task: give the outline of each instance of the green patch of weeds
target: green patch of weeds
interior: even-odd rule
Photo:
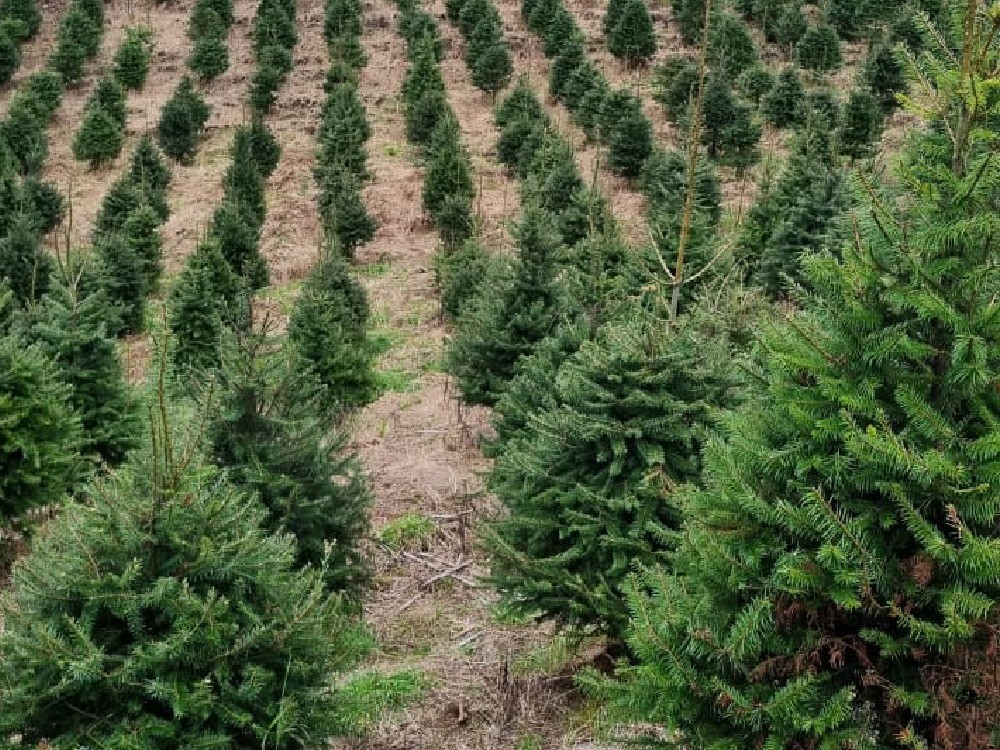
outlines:
[[[491,618],[494,623],[504,626],[523,626],[531,623],[537,618],[533,614],[524,612],[521,608],[513,606],[508,602],[502,600],[493,607],[491,614]]]
[[[387,274],[391,268],[391,264],[387,261],[381,261],[369,264],[357,266],[357,271],[359,275],[369,278],[379,278]]]
[[[578,650],[579,640],[562,635],[556,635],[552,639],[517,658],[512,665],[512,672],[517,675],[527,676],[532,675],[552,675],[561,673],[573,662]]]
[[[542,750],[543,747],[541,738],[534,734],[528,734],[518,739],[514,750]]]
[[[374,728],[387,712],[398,711],[419,698],[428,686],[428,681],[421,671],[414,669],[405,669],[388,675],[375,669],[350,677],[338,690],[337,734],[348,737],[361,738]]]
[[[418,374],[412,371],[395,368],[384,370],[379,370],[376,374],[376,383],[380,393],[392,392],[395,393],[411,393],[417,390],[417,382]]]
[[[294,302],[299,293],[302,282],[301,280],[294,280],[282,284],[269,286],[259,291],[258,296],[263,300],[273,300],[278,306],[283,315],[290,315]]]
[[[403,337],[401,333],[397,331],[385,328],[378,328],[369,332],[368,339],[370,345],[376,356],[380,356],[388,352],[400,343]]]
[[[427,545],[434,533],[436,528],[434,520],[422,514],[411,511],[398,518],[386,523],[379,535],[379,540],[391,548],[397,550],[419,548]]]

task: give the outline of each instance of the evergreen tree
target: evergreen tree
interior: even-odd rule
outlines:
[[[214,212],[210,235],[218,244],[220,252],[234,272],[245,279],[250,289],[260,289],[267,285],[268,279],[267,264],[259,252],[260,227],[253,217],[247,215],[245,207],[235,201],[226,199],[221,202]]]
[[[363,33],[362,22],[362,5],[360,0],[331,0],[325,3],[324,30],[324,36],[329,41],[344,36],[360,37]]]
[[[557,271],[557,257],[560,252],[560,237],[551,214],[541,209],[528,206],[517,232],[518,256],[509,269],[499,263],[493,265],[494,274],[480,285],[475,299],[469,302],[460,319],[457,333],[450,343],[448,354],[448,369],[456,378],[463,399],[468,403],[494,405],[516,371],[518,362],[552,331],[569,306],[561,287]]]
[[[855,160],[870,155],[873,150],[873,144],[879,137],[882,127],[882,113],[877,99],[868,89],[856,88],[851,91],[845,107],[838,137],[840,152]]]
[[[799,65],[803,68],[821,75],[831,72],[842,64],[842,58],[840,48],[840,40],[836,30],[831,26],[824,24],[812,25],[799,40],[796,45],[796,54]]]
[[[603,33],[606,39],[609,38],[618,21],[621,16],[624,9],[628,3],[628,0],[608,0],[603,20]]]
[[[25,207],[30,210],[35,228],[42,235],[48,234],[60,224],[65,214],[65,199],[52,183],[43,181],[35,177],[28,176],[21,181],[21,191]]]
[[[582,65],[587,64],[586,54],[582,42],[579,37],[575,36],[565,44],[551,66],[549,78],[549,95],[562,102],[565,91],[565,87],[575,71]]]
[[[230,320],[241,291],[241,284],[223,256],[217,240],[211,239],[201,243],[189,258],[170,295],[168,321],[174,340],[170,353],[175,374],[183,381],[188,379],[199,380],[203,374],[216,368],[220,360],[220,342],[226,322]]]
[[[338,163],[349,168],[359,180],[367,178],[367,153],[363,145],[370,136],[370,128],[367,121],[365,110],[358,96],[356,84],[350,83],[341,83],[330,88],[324,105],[319,137],[320,145],[320,152],[317,157],[320,165],[331,165]]]
[[[188,67],[204,81],[210,80],[220,75],[229,68],[229,57],[226,37],[213,34],[205,34],[200,36],[195,40],[192,51],[187,60]]]
[[[344,601],[324,589],[321,571],[296,569],[294,539],[289,535],[267,536],[263,530],[265,511],[255,499],[234,489],[221,474],[157,423],[151,430],[150,447],[136,455],[125,468],[90,485],[82,501],[51,522],[28,556],[15,566],[0,651],[7,678],[0,685],[2,736],[19,736],[26,745],[170,748],[216,745],[234,748],[267,745],[283,750],[304,747],[303,737],[322,746],[338,725],[337,674],[357,663],[369,643]]]
[[[265,179],[269,178],[276,168],[281,154],[281,146],[272,132],[261,117],[253,117],[249,125],[241,125],[235,131],[232,149],[233,153],[241,153],[245,148],[251,154],[261,177]]]
[[[647,314],[632,312],[628,323],[610,326],[563,363],[553,378],[551,407],[531,414],[524,434],[506,442],[487,484],[510,513],[489,526],[486,537],[491,556],[490,582],[499,589],[505,603],[526,614],[536,613],[569,628],[593,627],[614,637],[621,636],[629,614],[620,587],[635,567],[663,560],[679,518],[675,508],[662,500],[675,486],[698,476],[700,448],[710,434],[713,409],[734,403],[734,371],[725,338],[712,330],[699,336],[698,327],[686,321],[672,331]]]
[[[296,564],[321,570],[328,589],[359,595],[369,570],[360,545],[368,530],[367,508],[370,496],[355,457],[346,451],[347,431],[330,432],[318,403],[318,390],[311,373],[300,371],[294,358],[264,331],[226,336],[208,436],[215,464],[227,468],[229,478],[237,488],[257,495],[268,511],[265,531],[293,533],[296,541]]]
[[[1,333],[0,338],[0,465],[0,524],[5,526],[29,509],[59,502],[80,476],[82,467],[79,452],[81,437],[79,419],[70,406],[71,390],[59,377],[54,364],[37,349],[11,333]],[[4,702],[6,716],[9,704]],[[5,613],[5,629],[9,627]]]
[[[328,238],[335,239],[340,250],[348,257],[353,257],[355,250],[372,239],[377,229],[377,222],[369,215],[360,190],[360,186],[352,171],[339,164],[334,164],[320,173],[319,185],[320,189],[319,205],[325,233]]]
[[[696,44],[700,43],[705,21],[705,0],[670,0],[671,7],[683,39],[688,44]]]
[[[18,41],[23,41],[33,38],[39,30],[42,22],[42,15],[35,0],[1,0],[0,5],[0,18],[18,21],[21,28]]]
[[[774,26],[774,38],[777,43],[790,50],[794,48],[809,29],[808,21],[803,13],[799,2],[791,2],[785,4],[783,9]]]
[[[41,171],[47,155],[47,145],[48,141],[45,129],[46,125],[36,117],[31,110],[17,102],[18,106],[13,106],[8,110],[7,117],[0,122],[0,148],[6,148],[13,157],[15,170],[22,175],[38,175]]]
[[[117,157],[121,151],[124,140],[124,134],[122,128],[111,114],[100,105],[87,107],[82,123],[73,141],[73,154],[77,160],[89,162],[91,168],[96,169]]]
[[[59,105],[61,101],[63,90],[63,83],[59,73],[51,70],[45,70],[34,73],[24,80],[18,91],[12,96],[10,109],[26,109],[41,122],[48,122]]]
[[[429,161],[424,181],[422,198],[424,210],[432,217],[437,218],[448,196],[467,196],[471,198],[475,194],[468,155],[461,141],[461,136],[457,120],[450,116],[439,124],[432,138],[429,156]]]
[[[107,302],[115,311],[119,325],[110,334],[124,333],[131,334],[142,332],[145,325],[145,308],[150,270],[148,259],[142,253],[147,249],[137,244],[130,243],[123,232],[103,236],[95,244],[93,249],[97,264],[100,287]]]
[[[758,53],[754,41],[746,24],[738,18],[728,13],[721,13],[713,19],[709,42],[709,58],[716,72],[730,79],[735,79],[743,72],[757,63]]]
[[[94,222],[91,239],[94,244],[99,243],[103,238],[120,233],[125,222],[131,213],[144,203],[144,191],[128,175],[124,175],[113,184],[106,193]]]
[[[445,197],[443,204],[439,207],[435,221],[435,225],[442,243],[446,247],[454,247],[461,244],[472,236],[476,230],[475,221],[472,214],[472,196],[465,194],[453,194]]]
[[[675,55],[666,58],[656,70],[653,83],[654,97],[663,107],[669,119],[675,124],[679,124],[687,114],[694,98],[698,82],[698,70],[696,65],[686,57]]]
[[[104,76],[97,83],[86,104],[86,108],[98,106],[104,109],[123,130],[127,122],[127,108],[125,91],[121,83],[111,76]]]
[[[560,6],[555,8],[543,34],[543,53],[547,57],[558,56],[565,44],[581,34],[573,14],[566,7]]]
[[[996,134],[977,125],[995,113],[995,104],[966,96],[981,84],[982,16],[968,21],[963,58],[923,69],[926,101],[936,97],[934,120],[907,148],[898,195],[872,184],[858,213],[857,234],[843,249],[843,258],[817,257],[808,265],[815,292],[807,309],[765,332],[764,394],[744,412],[727,419],[724,434],[705,451],[706,488],[682,498],[688,524],[672,571],[651,572],[633,598],[632,645],[641,662],[618,695],[635,719],[660,725],[661,731],[697,738],[702,747],[990,747],[994,725],[992,628],[998,595],[994,565],[996,484],[992,478],[996,432],[996,274],[991,235],[996,214],[989,157]],[[972,124],[969,135],[950,138],[958,121]]]
[[[258,64],[251,81],[250,101],[254,114],[259,115],[269,112],[277,99],[277,92],[294,63],[289,49],[275,45],[269,45],[261,50],[258,55]]]
[[[495,112],[494,121],[497,127],[502,130],[515,120],[526,119],[548,123],[548,116],[533,89],[527,77],[522,74],[510,92]]]
[[[152,31],[145,27],[133,27],[126,30],[126,36],[116,52],[113,63],[113,74],[115,78],[123,87],[133,90],[139,90],[143,88],[148,74],[152,52]]]
[[[12,294],[15,301],[23,305],[41,299],[48,290],[54,265],[53,259],[42,247],[39,235],[31,216],[24,213],[15,215],[5,236],[0,239],[0,284],[4,284]]]
[[[169,184],[171,176],[170,168],[165,162],[150,133],[146,132],[140,138],[136,145],[131,158],[128,175],[129,180],[142,189],[150,203],[155,205],[156,201],[151,198],[163,196]],[[161,214],[161,218],[166,218],[166,214]]]
[[[20,46],[16,38],[12,35],[8,24],[0,21],[0,85],[6,85],[13,77],[21,62],[20,51]]]
[[[327,250],[303,285],[292,311],[288,330],[289,340],[304,364],[310,367],[324,388],[320,397],[327,410],[334,413],[369,403],[377,393],[374,366],[375,353],[367,338],[369,309],[364,289],[351,276],[346,263],[337,250]]]
[[[210,2],[200,2],[196,0],[189,17],[187,32],[189,38],[194,42],[203,37],[208,36],[223,38],[227,35],[229,25]]]
[[[201,94],[195,89],[189,77],[184,76],[171,98],[162,108],[157,131],[160,148],[169,156],[179,161],[189,161],[197,150],[201,135],[210,113],[209,108]]]
[[[143,294],[149,296],[157,289],[162,272],[162,238],[159,230],[161,221],[155,210],[147,204],[142,204],[128,214],[121,228],[121,236],[124,242],[139,259],[143,270]]]
[[[645,0],[627,0],[607,40],[609,51],[616,57],[625,61],[630,68],[646,61],[656,53],[656,39],[651,18]]]
[[[72,2],[62,19],[57,34],[57,48],[51,60],[52,66],[61,76],[64,83],[70,85],[77,83],[82,78],[84,62],[97,53],[102,33],[102,27],[79,2]]]
[[[262,226],[266,216],[266,186],[258,168],[258,164],[253,151],[253,145],[246,137],[232,142],[230,150],[231,162],[223,179],[224,194],[227,200],[236,202],[245,212],[247,217],[258,227]]]
[[[765,98],[763,104],[763,111],[769,122],[776,127],[783,128],[799,125],[804,122],[806,111],[804,105],[804,90],[797,69],[791,65],[781,71],[773,89]]]
[[[881,44],[873,47],[864,61],[862,69],[861,78],[878,98],[883,110],[888,112],[898,106],[897,94],[904,93],[906,81],[903,66],[892,46],[887,44]]]
[[[528,166],[527,177],[522,187],[523,199],[524,204],[531,203],[554,215],[562,211],[571,203],[573,196],[585,187],[576,165],[575,152],[572,144],[554,130],[548,131]]]
[[[485,48],[477,57],[472,72],[472,81],[475,86],[493,95],[508,84],[513,71],[513,65],[506,44],[502,39]]]
[[[748,215],[741,232],[738,254],[745,258],[749,267],[751,279],[773,297],[780,296],[802,281],[801,261],[804,254],[830,247],[834,222],[847,203],[842,173],[833,149],[833,135],[827,120],[819,118],[798,135],[793,145],[793,153],[774,186],[766,186]]]
[[[771,91],[775,84],[775,78],[767,66],[756,64],[745,71],[740,77],[738,83],[740,89],[744,96],[755,106],[759,106],[764,97]]]
[[[439,252],[435,265],[443,312],[455,320],[459,318],[470,300],[474,299],[478,286],[490,273],[491,255],[477,240],[469,239],[456,248]]]
[[[65,273],[56,275],[56,281],[37,310],[33,312],[34,323],[31,329],[31,338],[55,365],[59,378],[70,387],[69,403],[78,416],[82,428],[80,449],[84,456],[97,459],[111,466],[120,464],[129,450],[137,446],[139,433],[138,404],[125,383],[115,341],[108,334],[106,323],[113,316],[102,293],[84,291],[81,276],[74,276],[71,267]]]
[[[645,114],[640,112],[632,112],[623,120],[619,122],[617,128],[608,134],[609,151],[608,156],[608,165],[613,171],[626,177],[635,178],[640,174],[646,159],[652,151],[652,126]]]
[[[258,53],[267,47],[275,46],[290,50],[297,44],[297,33],[295,27],[294,4],[289,5],[281,0],[262,0],[258,6],[253,25],[253,32],[254,48]]]

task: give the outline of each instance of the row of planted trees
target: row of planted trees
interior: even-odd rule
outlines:
[[[122,747],[230,746],[317,747],[350,728],[338,680],[372,645],[360,621],[359,597],[369,576],[358,544],[367,530],[368,491],[357,461],[345,448],[344,415],[371,394],[357,392],[340,356],[358,342],[343,311],[351,311],[363,342],[368,304],[337,250],[335,226],[326,237],[332,247],[303,285],[284,337],[255,313],[254,291],[268,281],[257,243],[266,208],[264,184],[281,151],[259,113],[234,133],[223,196],[207,234],[172,287],[167,304],[169,330],[153,331],[156,354],[148,385],[137,390],[125,383],[110,330],[121,330],[119,310],[132,312],[131,330],[141,329],[145,302],[160,272],[157,226],[166,209],[165,191],[170,174],[149,135],[140,140],[127,171],[108,193],[94,226],[95,257],[107,241],[119,285],[108,285],[74,252],[47,278],[50,290],[35,303],[11,302],[9,292],[0,293],[0,387],[7,398],[0,407],[0,511],[5,522],[42,503],[57,505],[55,519],[32,531],[29,553],[15,564],[3,603],[4,628],[0,636],[0,744]],[[151,231],[144,246],[130,229],[145,216]],[[332,72],[361,62],[344,63],[331,40]],[[360,5],[344,2],[341,13],[353,14],[360,33]],[[178,89],[198,98],[189,81]],[[133,264],[144,272],[127,283]]]
[[[604,634],[622,656],[615,676],[586,675],[583,682],[610,707],[607,717],[623,736],[650,744],[722,749],[735,747],[991,747],[998,704],[995,679],[998,599],[996,551],[999,486],[995,471],[999,405],[994,173],[995,104],[970,94],[995,83],[1000,15],[976,2],[950,2],[942,15],[948,21],[922,35],[925,46],[910,59],[913,93],[902,100],[920,119],[888,180],[860,169],[826,226],[791,255],[795,291],[771,307],[753,283],[742,284],[741,258],[721,239],[698,239],[699,212],[711,213],[713,186],[708,165],[695,158],[656,157],[661,190],[673,192],[677,241],[689,249],[706,242],[706,254],[678,281],[679,267],[595,232],[573,249],[553,219],[526,191],[517,258],[490,262],[482,284],[460,310],[450,363],[465,400],[495,405],[495,435],[487,449],[497,458],[487,483],[509,512],[486,528],[492,579],[506,602],[524,614],[579,631]],[[762,212],[781,214],[778,225],[751,216],[738,244],[751,256],[765,250],[764,226],[781,226],[796,209],[808,216],[808,179],[845,168],[832,145],[830,127],[805,125],[776,192],[765,192]],[[503,142],[514,110],[527,121],[541,122],[540,108],[520,86],[500,109]],[[665,293],[671,286],[682,290],[676,309]],[[592,298],[581,292],[597,281],[603,290]]]

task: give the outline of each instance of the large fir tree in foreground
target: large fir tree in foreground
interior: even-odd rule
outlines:
[[[946,50],[923,65],[917,110],[930,120],[904,151],[895,194],[867,182],[842,259],[818,255],[807,264],[815,296],[807,309],[764,333],[766,386],[758,401],[726,422],[725,436],[709,444],[703,490],[687,493],[681,506],[688,523],[672,570],[649,571],[632,593],[632,646],[641,663],[627,672],[617,695],[628,719],[662,725],[669,745],[704,748],[987,748],[995,746],[997,645],[1000,592],[997,515],[1000,510],[1000,310],[996,234],[1000,221],[995,190],[997,133],[986,125],[998,115],[996,102],[970,93],[994,86],[999,20],[968,1],[956,12],[957,65]]]
[[[22,746],[132,748],[224,747],[229,748],[321,748],[336,728],[338,695],[330,680],[361,657],[368,641],[339,597],[326,593],[320,570],[297,570],[293,564],[295,549],[292,536],[268,536],[262,531],[263,509],[255,499],[234,489],[219,470],[209,467],[166,426],[167,418],[156,420],[145,449],[120,471],[95,481],[79,504],[70,505],[36,540],[31,553],[15,566],[0,642],[0,702],[0,737],[19,735]]]

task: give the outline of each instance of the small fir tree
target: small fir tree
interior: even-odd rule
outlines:
[[[97,265],[99,284],[105,299],[115,312],[118,325],[111,333],[116,334],[122,333],[131,334],[142,332],[145,325],[145,305],[147,296],[149,267],[147,258],[142,254],[146,248],[129,242],[123,232],[102,237],[94,246],[93,250]]]
[[[202,133],[211,111],[202,96],[194,87],[189,77],[184,76],[171,98],[162,109],[157,131],[160,148],[173,159],[184,162],[190,160],[197,150]]]
[[[0,238],[0,281],[13,295],[13,299],[22,305],[26,305],[34,301],[40,300],[48,290],[54,266],[52,256],[45,251],[41,244],[40,237],[32,217],[24,212],[14,216],[6,235]]]
[[[751,279],[773,297],[782,296],[803,280],[801,262],[804,255],[830,246],[835,220],[847,204],[842,172],[833,149],[833,133],[826,119],[816,118],[795,140],[792,157],[774,185],[766,187],[749,213],[739,240],[738,255],[746,259]]]
[[[853,159],[863,158],[870,155],[874,149],[874,143],[878,138],[882,130],[883,118],[877,98],[867,88],[855,88],[851,92],[845,105],[837,142],[842,153]]]
[[[97,52],[102,34],[102,27],[78,2],[72,2],[62,19],[57,34],[57,47],[50,63],[61,76],[64,83],[70,85],[78,83],[83,75],[83,68],[85,61]]]
[[[215,369],[220,361],[220,343],[225,324],[232,316],[242,289],[238,279],[223,256],[217,240],[209,240],[201,243],[190,257],[171,292],[169,303],[168,322],[174,341],[169,351],[175,375],[183,382],[190,380],[201,382],[204,374]]]
[[[98,243],[104,238],[120,233],[123,226],[129,215],[144,203],[144,191],[128,175],[124,175],[113,183],[106,193],[94,222],[91,239],[94,244]]]
[[[494,265],[494,275],[480,285],[475,299],[470,302],[459,321],[457,333],[450,343],[448,354],[448,369],[456,378],[463,399],[468,403],[494,405],[515,373],[519,360],[530,353],[538,343],[553,330],[569,304],[563,293],[557,273],[557,257],[561,250],[560,237],[551,214],[539,208],[528,207],[517,232],[518,256],[509,270],[499,263]]]
[[[45,123],[38,119],[28,107],[16,106],[8,110],[7,117],[0,121],[0,148],[6,148],[13,157],[15,170],[22,175],[37,175],[41,173],[47,155],[48,143]]]
[[[73,267],[67,267],[56,279],[42,303],[32,316],[35,320],[31,328],[31,338],[55,365],[58,375],[70,388],[70,404],[79,418],[82,434],[80,450],[85,457],[116,467],[124,460],[127,452],[137,446],[139,433],[138,404],[124,380],[116,343],[108,334],[106,322],[114,316],[101,291],[87,293],[83,288],[83,273],[75,274]]]
[[[320,570],[297,569],[295,543],[291,535],[265,535],[265,512],[257,500],[233,488],[221,473],[172,436],[165,417],[151,427],[150,447],[137,454],[125,468],[91,484],[82,501],[55,519],[14,571],[0,652],[8,678],[0,686],[4,708],[0,728],[6,738],[16,734],[28,745],[124,747],[134,743],[149,748],[189,747],[219,744],[231,747],[268,745],[284,750],[302,747],[302,737],[323,745],[338,726],[338,697],[334,676],[358,662],[369,642],[342,598],[325,591]]]
[[[698,70],[696,65],[685,57],[677,55],[666,58],[657,68],[653,80],[654,97],[663,106],[668,118],[675,124],[680,124],[687,114],[694,98],[698,82]]]
[[[475,239],[469,239],[456,248],[439,252],[435,265],[442,308],[445,314],[455,320],[459,318],[470,301],[476,296],[478,286],[490,273],[491,257],[488,251]]]
[[[89,162],[91,168],[96,169],[115,158],[120,154],[124,141],[124,131],[112,115],[99,105],[86,108],[83,121],[73,141],[73,154],[77,160]]]
[[[549,95],[562,103],[567,84],[574,72],[582,65],[587,64],[586,55],[582,42],[578,36],[575,36],[565,44],[551,66],[549,78]]]
[[[625,61],[628,66],[632,67],[644,63],[656,53],[656,39],[651,18],[645,0],[627,0],[616,23],[607,39],[608,49],[615,57]]]
[[[423,187],[423,208],[433,218],[438,216],[448,196],[474,196],[474,191],[468,154],[462,144],[458,123],[452,116],[439,123],[432,138],[429,156],[429,161]]]
[[[904,69],[895,49],[891,45],[883,43],[872,48],[863,63],[861,78],[877,97],[884,111],[889,112],[898,106],[897,95],[905,92],[906,82]]]
[[[157,290],[162,271],[162,238],[160,232],[160,217],[150,205],[144,203],[129,213],[121,227],[121,237],[130,250],[140,259],[143,271],[143,287],[144,295],[148,296]]]
[[[0,22],[0,86],[9,83],[20,64],[21,60],[19,43],[6,22]]]
[[[716,72],[730,79],[735,79],[742,73],[756,64],[759,58],[756,46],[747,26],[742,20],[728,13],[722,13],[713,19],[709,43],[709,58]]]
[[[123,130],[127,122],[127,108],[125,91],[121,83],[112,76],[104,76],[97,83],[88,100],[86,107],[101,106],[110,116]]]
[[[506,442],[487,485],[511,512],[488,527],[486,538],[491,555],[490,582],[499,589],[505,603],[524,614],[536,614],[569,628],[594,628],[615,638],[622,635],[629,613],[620,588],[635,567],[663,560],[679,520],[676,508],[662,500],[673,487],[698,476],[700,448],[710,434],[713,410],[733,403],[735,381],[726,339],[702,320],[709,333],[698,336],[698,326],[687,322],[666,334],[663,322],[633,311],[630,322],[608,328],[559,366],[551,387],[552,407],[527,415],[528,426],[522,435]],[[514,405],[507,401],[506,417]]]
[[[253,144],[247,139],[233,140],[230,150],[231,163],[224,176],[223,181],[224,194],[227,200],[232,201],[240,205],[249,219],[258,227],[262,226],[266,216],[266,187],[252,148]]]
[[[764,97],[771,91],[775,84],[775,77],[768,67],[761,64],[756,64],[745,71],[740,77],[738,81],[739,88],[743,94],[755,107],[760,105]]]
[[[774,26],[774,38],[777,43],[788,50],[792,50],[809,29],[809,23],[802,11],[800,3],[792,2],[785,5]]]
[[[116,79],[123,87],[133,90],[139,90],[143,88],[148,74],[153,47],[152,32],[149,28],[139,26],[127,29],[125,38],[117,50],[113,62],[113,74]]]
[[[319,407],[319,393],[311,373],[297,367],[298,362],[265,331],[226,335],[207,435],[215,465],[226,468],[231,482],[239,489],[257,495],[267,510],[265,531],[292,533],[296,541],[296,564],[321,570],[328,589],[359,595],[368,577],[368,566],[360,545],[368,530],[367,508],[371,498],[356,458],[346,450],[347,430],[330,431]]]
[[[42,14],[35,0],[1,0],[0,5],[0,18],[13,20],[19,23],[21,32],[18,36],[19,41],[25,41],[34,37],[40,29],[42,21]]]
[[[192,51],[187,60],[188,67],[204,81],[213,79],[225,72],[229,67],[229,55],[226,37],[213,34],[205,34],[198,37],[194,43]]]
[[[356,249],[373,238],[378,226],[376,220],[369,215],[360,190],[360,185],[353,173],[342,165],[335,164],[320,173],[319,186],[320,190],[319,205],[325,234],[328,238],[336,240],[337,247],[349,258],[353,258]]]
[[[11,333],[1,333],[0,338],[0,477],[0,526],[5,527],[29,509],[60,502],[81,476],[82,464],[79,452],[82,438],[79,418],[71,407],[72,391],[60,378],[54,363],[37,348]],[[5,715],[10,704],[5,702]]]
[[[608,158],[608,166],[617,173],[630,178],[638,177],[647,158],[652,151],[652,125],[643,112],[633,112],[619,122],[617,127],[607,135],[609,145]]]
[[[364,289],[351,276],[348,267],[339,250],[327,250],[303,285],[292,311],[289,323],[289,340],[303,363],[310,367],[324,388],[320,397],[327,411],[334,413],[366,404],[376,396],[376,384],[374,366],[375,352],[367,337],[369,309]]]
[[[48,122],[59,105],[61,101],[63,90],[63,83],[60,74],[53,70],[45,70],[34,73],[24,80],[18,91],[11,99],[11,109],[18,108],[27,108],[40,122]]]
[[[770,123],[776,127],[783,128],[802,124],[805,120],[804,91],[797,69],[791,65],[780,71],[776,84],[770,93],[765,97],[763,105],[763,112]]]
[[[267,285],[268,280],[267,265],[259,251],[260,228],[254,218],[248,215],[244,206],[235,201],[226,199],[222,201],[214,212],[210,231],[210,235],[218,244],[220,252],[235,273],[245,279],[250,289],[260,289]]]
[[[805,69],[821,75],[826,74],[838,68],[842,63],[839,38],[836,29],[826,24],[811,25],[796,44],[796,55],[799,65]]]
[[[36,230],[42,235],[48,234],[61,223],[65,214],[66,202],[63,196],[53,184],[30,176],[21,180],[21,190],[25,208],[29,210]]]
[[[141,189],[154,206],[157,202],[151,198],[163,196],[169,184],[171,176],[170,168],[165,162],[150,133],[146,132],[140,138],[133,152],[130,162],[128,176],[130,181]],[[161,215],[165,219],[167,215]]]
[[[700,43],[704,25],[706,0],[670,0],[671,7],[683,39],[688,44],[696,44]]]
[[[253,159],[262,178],[268,179],[277,167],[281,154],[281,147],[273,133],[261,117],[253,117],[249,125],[239,126],[235,131],[232,149],[234,153],[239,153],[246,147],[252,155]],[[243,141],[247,141],[245,147]]]
[[[603,33],[606,39],[609,38],[629,0],[608,0],[603,20]]]
[[[261,50],[258,54],[258,64],[251,81],[250,101],[254,114],[258,116],[265,114],[270,111],[277,99],[277,93],[293,63],[290,51],[286,48],[275,45],[269,45]]]
[[[501,40],[491,44],[478,55],[472,71],[472,81],[475,86],[495,96],[497,92],[508,84],[513,71],[513,66],[510,55],[505,42]]]

